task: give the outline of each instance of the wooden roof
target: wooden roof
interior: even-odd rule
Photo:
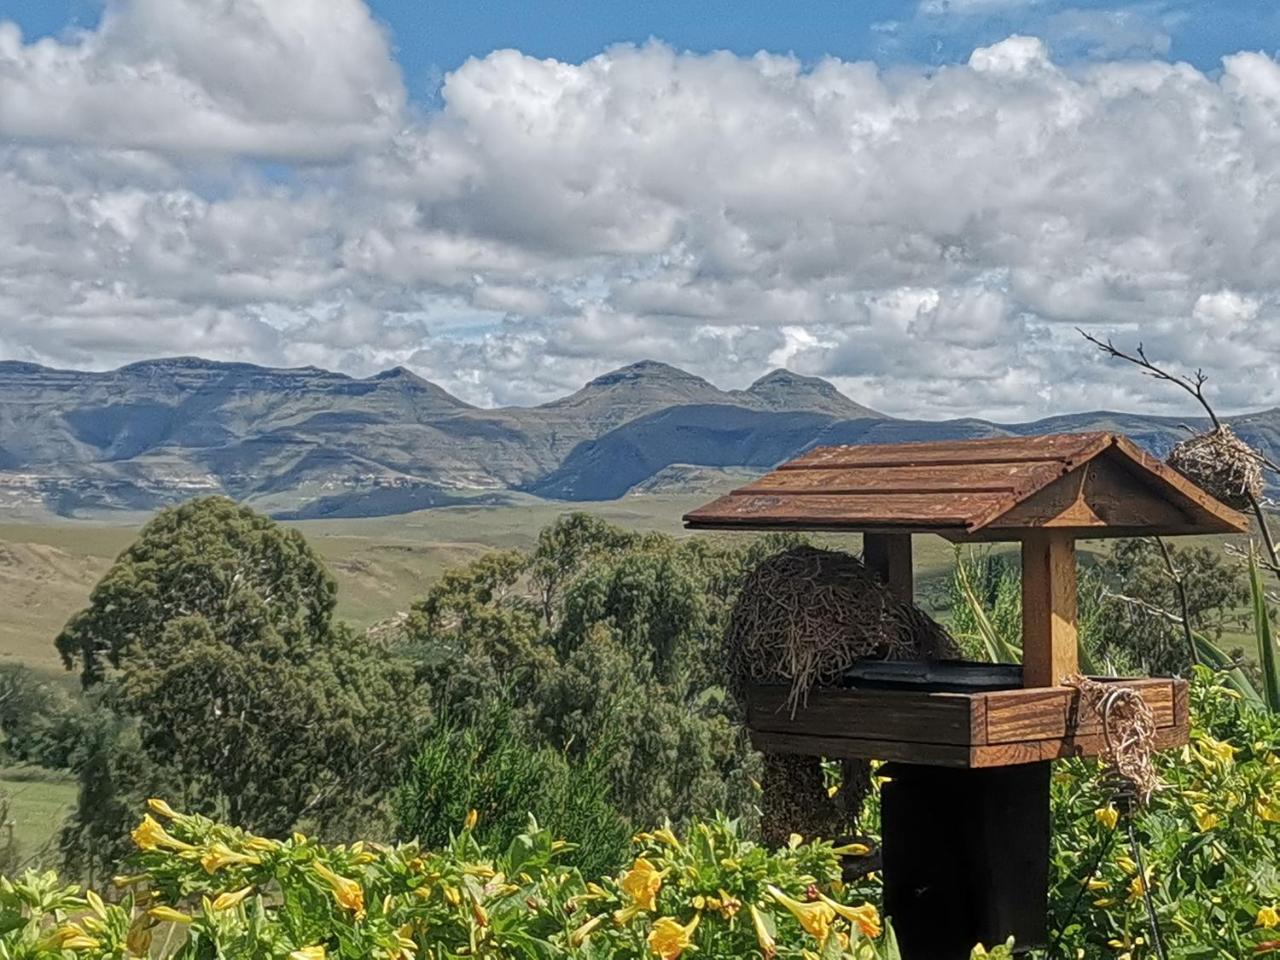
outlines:
[[[1104,432],[941,442],[815,448],[761,478],[686,515],[685,524],[692,529],[795,529],[937,533],[952,539],[1018,539],[1020,531],[1046,527],[1078,529],[1081,537],[1234,533],[1245,531],[1248,520],[1124,437]]]

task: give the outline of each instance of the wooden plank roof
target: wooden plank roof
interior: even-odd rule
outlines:
[[[1107,432],[887,445],[848,445],[813,449],[753,482],[685,515],[686,526],[695,529],[820,529],[854,531],[933,532],[956,539],[1018,539],[1018,531],[1042,527],[1079,528],[1084,537],[1243,532],[1248,521],[1124,437]]]

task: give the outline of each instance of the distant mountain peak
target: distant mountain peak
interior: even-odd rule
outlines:
[[[648,359],[644,359],[605,373],[588,382],[587,387],[596,386],[611,386],[622,383],[649,381],[662,381],[704,384],[710,388],[710,383],[704,379],[679,368],[663,362]]]
[[[398,386],[407,391],[429,395],[436,400],[461,409],[473,409],[471,405],[453,395],[437,384],[420,376],[401,364],[373,375],[367,379],[372,382],[384,383]]]
[[[831,383],[821,378],[799,374],[784,368],[776,368],[755,381],[743,392],[770,410],[821,410],[846,419],[883,418],[883,414],[861,405],[845,396]]]

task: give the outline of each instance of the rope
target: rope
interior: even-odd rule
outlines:
[[[1109,794],[1124,818],[1127,835],[1140,880],[1152,945],[1158,960],[1166,960],[1166,952],[1148,880],[1142,848],[1139,842],[1133,814],[1135,807],[1145,807],[1160,784],[1151,759],[1155,749],[1155,719],[1150,707],[1135,690],[1117,683],[1104,683],[1080,676],[1073,676],[1064,681],[1079,690],[1082,702],[1088,704],[1100,718],[1104,743],[1103,755],[1106,765],[1102,780],[1103,792]],[[1075,917],[1089,883],[1094,877],[1113,844],[1115,833],[1110,830],[1050,948],[1049,957],[1055,957],[1063,931]]]

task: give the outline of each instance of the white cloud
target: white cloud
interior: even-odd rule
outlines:
[[[359,0],[110,0],[97,30],[80,32],[66,40],[48,38],[25,44],[16,24],[0,22],[0,136],[37,143],[73,143],[191,155],[248,155],[293,159],[326,159],[380,140],[390,132],[405,99],[400,78],[383,33]]]
[[[545,400],[612,366],[650,355],[736,387],[780,361],[833,378],[863,402],[902,414],[1027,416],[1089,406],[1137,406],[1131,372],[1096,362],[1073,333],[1076,324],[1162,349],[1169,361],[1208,369],[1224,403],[1245,408],[1280,402],[1280,335],[1262,334],[1280,311],[1280,66],[1260,53],[1228,57],[1220,77],[1150,59],[1063,68],[1040,39],[1018,36],[974,52],[968,63],[924,72],[829,60],[807,68],[788,56],[683,55],[659,44],[611,49],[579,65],[537,60],[509,50],[471,61],[446,78],[435,114],[407,111],[381,32],[355,0],[329,4],[235,0],[186,9],[225,43],[208,52],[159,0],[114,7],[101,30],[65,42],[0,40],[0,69],[19,92],[0,83],[0,127],[18,142],[0,151],[0,345],[7,356],[97,367],[160,352],[335,366],[361,373],[403,361],[475,403]],[[122,100],[192,106],[147,110],[116,125],[74,122],[92,112],[98,78]],[[268,180],[242,159],[269,155],[327,159]],[[11,125],[37,119],[14,106],[39,97],[67,113],[19,136]],[[336,29],[312,17],[331,9]],[[264,43],[281,55],[258,62]]]

